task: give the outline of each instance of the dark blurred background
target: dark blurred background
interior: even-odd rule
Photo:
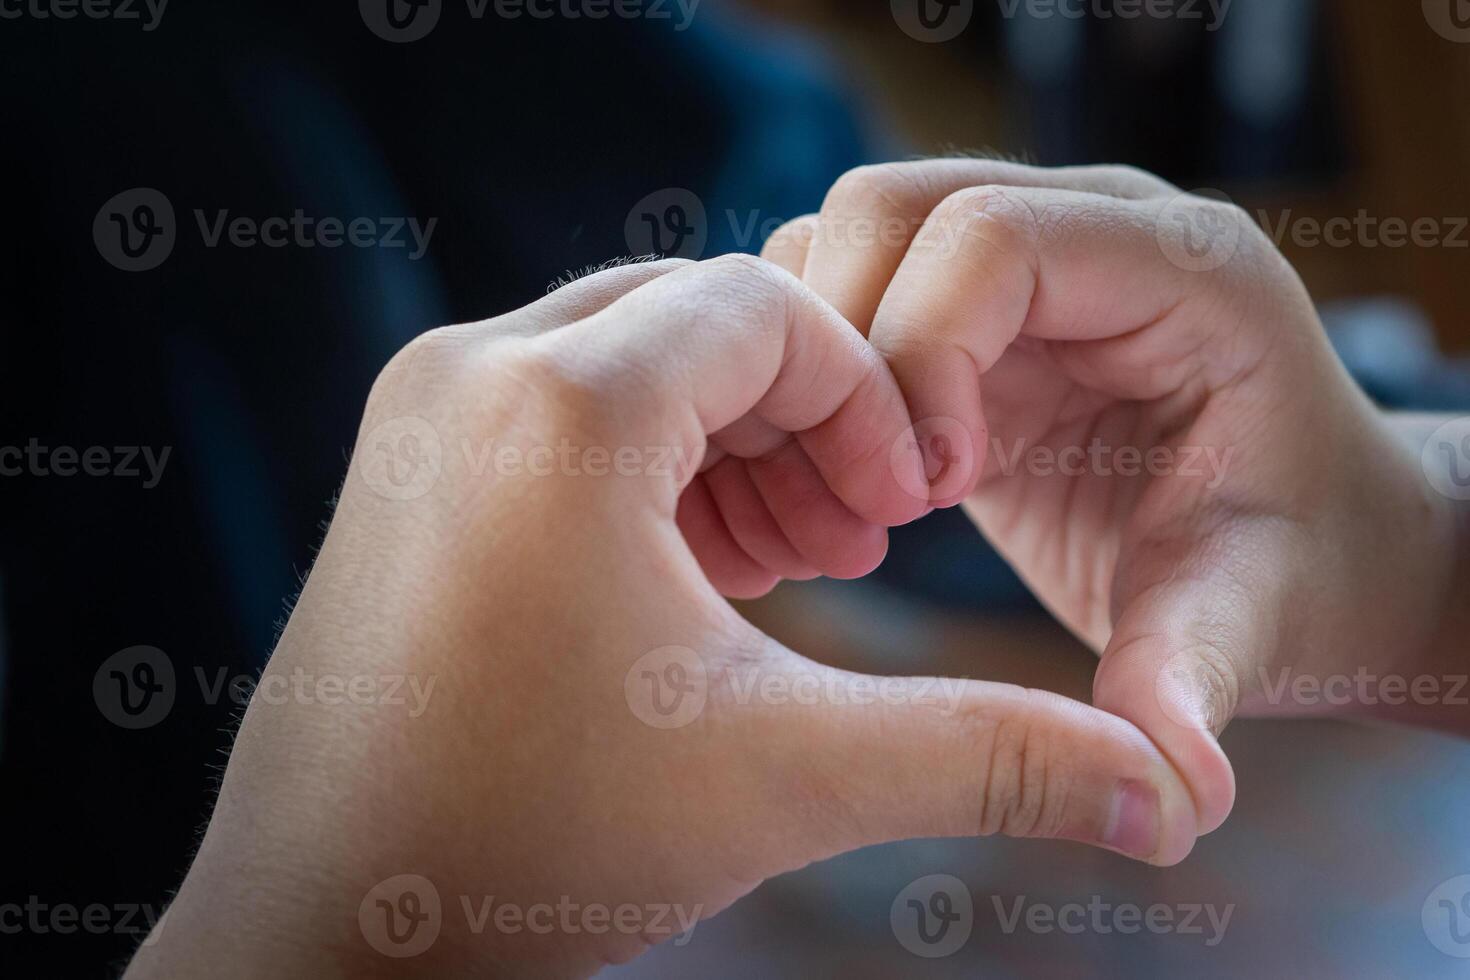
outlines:
[[[588,0],[542,2],[543,18],[469,0],[69,4],[67,0],[0,0],[0,165],[8,233],[0,237],[0,500],[0,976],[105,976],[117,971],[181,878],[209,807],[245,683],[260,667],[312,557],[372,377],[397,348],[422,330],[520,307],[566,272],[649,248],[701,256],[755,249],[780,220],[816,210],[829,183],[853,165],[925,154],[986,151],[1045,165],[1124,161],[1233,198],[1275,228],[1318,299],[1342,357],[1384,405],[1449,410],[1470,408],[1470,384],[1454,356],[1470,348],[1470,4],[1459,0],[1180,0],[1139,16],[1137,0],[909,0],[863,5],[835,0],[654,0],[618,8]],[[1241,778],[1237,814],[1182,867],[1157,872],[1087,849],[1003,841],[917,842],[861,852],[772,882],[730,911],[613,975],[629,977],[1145,976],[1466,977],[1470,961],[1445,954],[1420,912],[1431,888],[1470,870],[1470,748],[1439,737],[1332,725],[1240,722],[1224,738]],[[941,514],[895,534],[891,561],[864,583],[786,585],[743,611],[775,636],[820,660],[880,673],[938,673],[1006,679],[1087,697],[1092,657],[1043,615],[960,515]],[[1226,935],[1005,932],[991,908],[1022,896],[1037,902],[1232,907]],[[890,903],[910,881],[935,873],[957,876],[975,896],[976,931],[958,954],[934,961],[910,954],[889,925]],[[228,223],[293,217],[358,226],[361,244],[245,244]],[[1380,233],[1353,232],[1341,247],[1293,233],[1318,221],[1435,221],[1435,243],[1388,246]],[[145,709],[110,682],[118,653],[153,692]]]

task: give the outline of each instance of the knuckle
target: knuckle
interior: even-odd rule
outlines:
[[[813,243],[818,227],[818,216],[809,214],[785,222],[768,237],[762,248],[762,257],[776,251],[790,248],[797,249],[806,249]]]
[[[1069,780],[1063,755],[1055,750],[1048,725],[1039,717],[1046,693],[1025,689],[1020,693],[1021,705],[998,721],[991,721],[982,742],[987,774],[979,802],[978,833],[982,836],[1001,834],[1014,837],[1055,837],[1062,829]]]
[[[1023,190],[1002,185],[980,185],[953,192],[936,207],[919,236],[916,246],[940,250],[942,255],[961,250],[978,250],[992,266],[999,259],[1006,270],[1018,265],[1030,269],[1040,241],[1048,222],[1055,224],[1058,218],[1037,210],[1027,198]]]
[[[666,257],[639,263],[649,269],[671,272],[677,271],[697,264],[696,260],[678,257]]]
[[[719,257],[702,263],[699,273],[704,279],[697,296],[691,296],[689,314],[692,318],[744,316],[762,312],[779,312],[785,309],[800,292],[799,282],[790,273],[769,261],[752,255],[736,253]],[[751,317],[755,321],[779,320],[779,317]]]
[[[397,402],[440,384],[458,372],[468,343],[465,327],[439,327],[418,335],[397,352],[380,371],[373,384],[368,399],[369,406]]]
[[[633,380],[616,377],[617,372],[592,365],[557,340],[554,333],[520,343],[502,346],[500,355],[484,365],[489,378],[482,377],[477,385],[482,391],[489,388],[508,393],[508,399],[524,409],[528,408],[541,425],[563,435],[593,435],[606,432],[617,416],[618,391],[635,391],[639,387]]]
[[[1232,228],[1238,231],[1236,253],[1241,261],[1227,263],[1220,271],[1224,285],[1248,295],[1259,292],[1263,285],[1278,288],[1288,287],[1297,281],[1295,270],[1276,244],[1248,210],[1233,202],[1201,197],[1196,199],[1197,223],[1203,227]]]
[[[1120,190],[1134,191],[1152,196],[1173,195],[1178,194],[1178,189],[1172,184],[1155,174],[1139,167],[1127,164],[1108,164],[1094,168],[1094,173],[1105,182]]]
[[[683,270],[698,264],[696,260],[674,256],[670,257],[646,259],[639,257],[632,257],[612,263],[586,277],[589,282],[600,281],[618,282],[632,275],[650,282],[667,275]]]
[[[1259,230],[1247,211],[1232,201],[1224,201],[1190,194],[1189,198],[1201,225],[1209,221],[1217,225],[1237,227],[1244,234]]]
[[[824,214],[914,214],[924,211],[922,204],[929,194],[917,166],[893,163],[862,165],[844,173],[832,186],[822,208]]]
[[[490,340],[465,328],[448,328],[428,332],[411,342],[393,358],[378,379],[369,398],[370,412],[389,415],[416,415],[439,420],[445,429],[467,435],[518,417],[531,427],[566,433],[597,431],[611,414],[612,386],[603,372],[591,371],[550,334],[527,337],[506,337]]]
[[[951,193],[934,210],[933,217],[943,220],[966,219],[976,216],[984,216],[1006,228],[1024,232],[1033,229],[1037,223],[1037,212],[1025,198],[1023,189],[997,184],[986,184],[965,188]]]
[[[732,279],[740,285],[761,288],[779,289],[784,287],[786,274],[780,267],[760,257],[745,253],[729,253],[702,263],[702,269],[710,275]]]

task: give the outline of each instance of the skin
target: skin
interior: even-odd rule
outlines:
[[[1002,833],[1086,841],[1166,866],[1229,813],[1234,777],[1215,735],[1239,711],[1301,712],[1263,698],[1262,671],[1420,673],[1464,671],[1467,516],[1429,488],[1418,456],[1436,422],[1383,417],[1340,370],[1296,274],[1236,210],[1185,196],[1148,175],[1118,168],[1048,171],[973,160],[859,169],[836,184],[822,209],[774,236],[763,260],[636,265],[595,274],[507,317],[428,333],[395,358],[377,381],[333,524],[264,679],[300,671],[347,680],[403,673],[436,686],[417,716],[394,704],[257,697],[247,710],[203,844],[167,916],[127,975],[578,976],[633,956],[671,930],[526,929],[472,922],[486,895],[522,910],[569,901],[583,909],[673,905],[691,919],[714,914],[769,877],[855,847],[907,837]],[[783,577],[860,576],[883,559],[887,528],[960,502],[1060,619],[1101,652],[1092,706],[1009,686],[964,680],[938,701],[927,678],[896,679],[885,697],[854,697],[866,680],[808,661],[750,627],[721,597],[761,595]],[[1005,472],[992,441],[1067,450],[1099,437],[1118,447],[1231,450],[1221,475]],[[562,464],[543,471],[471,465],[487,442],[522,453],[553,445],[672,450],[684,467],[598,475]],[[409,959],[384,954],[372,927],[400,902],[404,874],[430,882],[443,907],[433,943]],[[408,418],[443,449],[438,478],[406,500],[388,467]],[[640,694],[659,679],[702,679],[703,705],[675,727]],[[1430,704],[1362,711],[1407,722],[1464,729],[1464,712]]]
[[[1387,416],[1375,408],[1343,371],[1296,272],[1240,209],[1189,195],[1150,175],[1122,167],[1043,169],[983,160],[934,160],[860,168],[835,184],[820,211],[777,231],[764,252],[826,299],[884,355],[903,390],[927,455],[936,507],[959,503],[1056,616],[1100,654],[1093,704],[1134,722],[1162,748],[1188,780],[1204,834],[1220,826],[1234,803],[1234,775],[1215,738],[1233,716],[1321,714],[1321,700],[1280,694],[1282,677],[1316,682],[1360,674],[1442,680],[1445,694],[1465,669],[1464,638],[1470,630],[1470,521],[1464,506],[1432,490],[1420,454],[1439,420]],[[1213,451],[1228,462],[1221,477],[1184,470],[1128,475],[1093,465],[1068,474],[1002,465],[1021,446],[1075,451],[1096,439],[1109,446]],[[1403,698],[1385,687],[1324,710],[1470,733],[1470,712],[1443,699]]]
[[[659,904],[693,920],[715,914],[767,878],[853,848],[900,838],[1001,833],[1089,841],[1160,865],[1180,861],[1194,844],[1199,817],[1177,769],[1134,724],[1087,705],[1006,685],[956,680],[941,699],[926,678],[892,680],[880,698],[859,678],[807,660],[748,625],[719,593],[757,594],[783,574],[861,575],[883,558],[887,529],[926,512],[924,462],[903,392],[877,349],[791,273],[751,256],[692,265],[669,262],[605,270],[504,318],[427,333],[397,356],[374,385],[350,473],[319,556],[262,681],[303,673],[352,681],[404,674],[434,688],[418,714],[383,698],[255,697],[246,712],[201,849],[165,919],[131,964],[127,976],[581,976],[678,932],[637,912]],[[527,452],[566,441],[581,448],[670,448],[688,467],[593,475],[590,456],[534,474],[521,467],[471,465],[486,444]],[[479,915],[487,897],[525,912],[540,904],[634,910],[633,929],[558,926],[541,932]],[[385,954],[381,940],[388,913],[422,914],[431,903],[421,886],[406,906],[399,875],[430,883],[442,909],[432,943],[409,959]],[[683,683],[703,675],[704,705],[677,727],[665,727],[643,698],[644,680],[668,677],[667,648],[682,648]],[[413,456],[437,440],[439,476],[408,497],[392,454],[406,423],[418,427]],[[772,695],[769,683],[818,694],[800,699]]]

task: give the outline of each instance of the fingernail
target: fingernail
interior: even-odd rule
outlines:
[[[1148,859],[1158,850],[1161,826],[1159,791],[1148,783],[1136,780],[1123,780],[1115,791],[1108,823],[1103,834],[1103,845],[1137,858]]]

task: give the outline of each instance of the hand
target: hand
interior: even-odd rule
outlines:
[[[882,557],[885,527],[914,519],[928,506],[901,488],[923,477],[920,453],[892,450],[911,423],[899,388],[877,351],[814,294],[776,267],[750,257],[636,266],[600,272],[504,318],[429,333],[402,352],[378,379],[331,529],[263,680],[300,673],[344,682],[406,674],[431,692],[417,716],[398,705],[255,697],[246,713],[201,850],[157,937],[136,957],[129,976],[298,974],[577,975],[629,957],[727,905],[767,878],[845,850],[902,837],[1001,833],[1086,840],[1162,864],[1180,860],[1192,846],[1197,817],[1175,769],[1131,723],[1059,697],[981,682],[861,678],[805,660],[746,624],[713,588],[757,592],[780,570],[857,572]],[[658,469],[666,449],[689,466]]]
[[[1465,520],[1425,484],[1418,459],[1426,432],[1410,435],[1380,414],[1346,375],[1330,348],[1308,295],[1289,264],[1238,208],[1188,195],[1150,175],[1120,167],[1051,170],[977,160],[937,160],[854,170],[834,185],[821,211],[778,230],[764,252],[825,298],[884,354],[902,388],[929,458],[930,504],[964,503],[976,523],[1058,618],[1100,653],[1093,704],[1140,725],[1188,778],[1204,834],[1222,823],[1234,801],[1233,773],[1215,738],[1236,711],[1306,712],[1290,684],[1361,672],[1412,676],[1446,666],[1445,653],[1464,648]],[[1467,725],[1464,708],[1386,707],[1353,707],[1416,722]]]

